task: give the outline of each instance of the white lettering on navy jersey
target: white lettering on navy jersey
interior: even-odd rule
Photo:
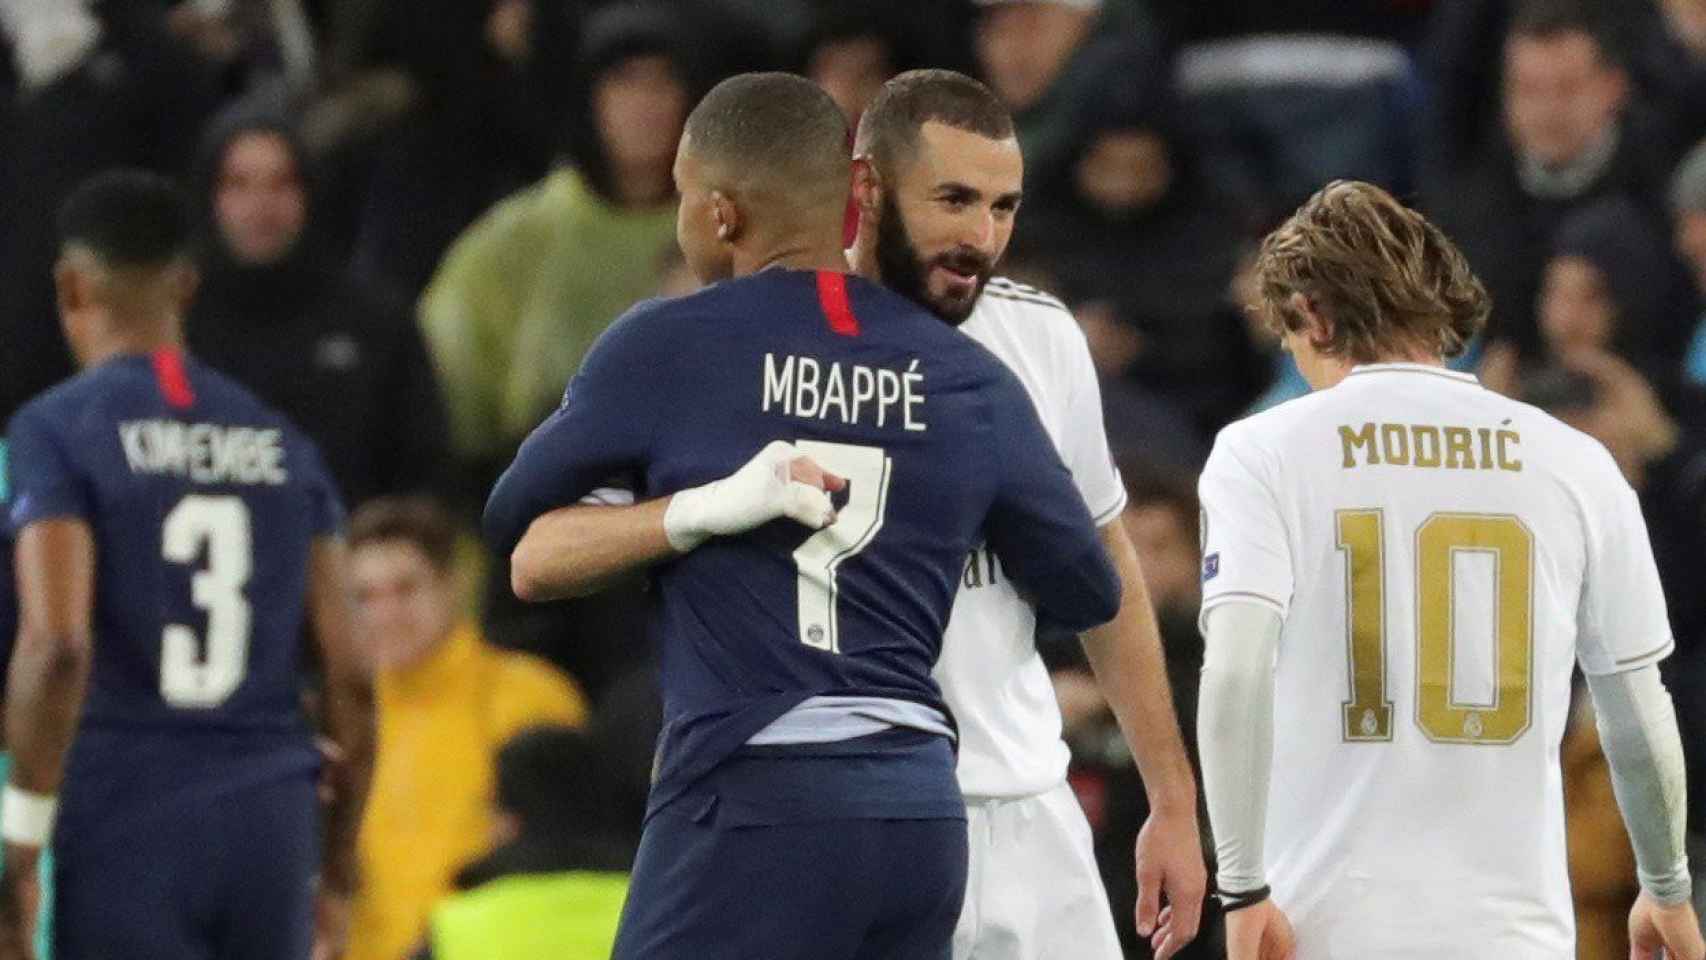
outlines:
[[[902,371],[836,362],[825,363],[813,357],[789,355],[779,359],[772,353],[765,353],[761,410],[805,419],[834,420],[847,425],[860,425],[862,416],[879,428],[897,425],[910,432],[927,430],[920,408],[925,403],[924,374],[919,372],[916,358]]]
[[[278,486],[288,482],[280,429],[231,426],[203,423],[190,423],[161,419],[122,421],[117,428],[130,470],[137,474],[177,475],[197,483],[214,484],[226,483]]]

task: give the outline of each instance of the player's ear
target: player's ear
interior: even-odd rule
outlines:
[[[71,256],[61,256],[56,262],[54,268],[54,277],[57,307],[62,317],[71,315],[88,307],[92,299],[88,275],[79,268]]]
[[[1330,344],[1333,336],[1333,323],[1325,314],[1320,311],[1316,303],[1300,292],[1292,292],[1289,305],[1304,322],[1302,333],[1314,348],[1320,349]]]
[[[187,259],[180,259],[172,265],[169,276],[170,293],[174,300],[177,311],[180,316],[186,314],[194,300],[200,284],[200,273],[194,263]]]
[[[883,184],[868,154],[853,157],[852,168],[852,195],[860,211],[861,216],[875,221],[880,214],[883,197]]]
[[[711,211],[716,236],[719,241],[725,243],[734,243],[740,235],[743,225],[740,209],[733,199],[719,190],[712,190],[709,196]]]

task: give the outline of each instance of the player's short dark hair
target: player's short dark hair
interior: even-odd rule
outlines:
[[[1594,0],[1527,0],[1516,9],[1507,36],[1513,38],[1548,40],[1572,33],[1584,34],[1594,41],[1602,59],[1608,64],[1623,66],[1627,59],[1627,39],[1622,28],[1607,8],[1615,6]]]
[[[120,168],[101,172],[82,182],[58,208],[57,226],[61,247],[77,246],[88,250],[113,267],[149,267],[163,265],[188,253],[194,226],[186,203],[171,179],[140,169]]]
[[[349,525],[349,540],[352,547],[387,542],[405,541],[419,548],[433,567],[442,574],[448,572],[453,564],[458,530],[447,512],[434,498],[423,496],[389,496],[369,500],[354,512]]]
[[[944,69],[923,69],[904,72],[887,81],[861,116],[855,144],[855,155],[869,156],[880,173],[888,174],[915,151],[924,124],[934,122],[992,139],[1005,139],[1015,135],[1011,112],[984,84],[964,74]]]
[[[691,139],[691,151],[718,177],[762,192],[791,197],[820,192],[845,196],[850,161],[845,118],[830,96],[810,80],[778,71],[741,74],[719,83],[699,102],[686,121],[683,135]]]

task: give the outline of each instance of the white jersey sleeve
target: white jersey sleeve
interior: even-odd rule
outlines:
[[[1577,626],[1578,660],[1585,674],[1602,675],[1634,669],[1664,659],[1674,647],[1664,598],[1644,518],[1636,495],[1603,448],[1599,448],[1596,480],[1601,489],[1583,508],[1586,556]]]
[[[1199,479],[1199,497],[1202,509],[1202,613],[1227,600],[1254,601],[1270,607],[1283,618],[1288,614],[1294,587],[1291,540],[1277,497],[1277,479],[1268,459],[1235,425],[1222,431]]]
[[[1064,340],[1060,379],[1069,389],[1060,431],[1056,434],[1061,454],[1097,526],[1101,527],[1117,519],[1126,504],[1127,497],[1123,482],[1114,463],[1107,438],[1099,384],[1087,343],[1081,331],[1075,329]]]

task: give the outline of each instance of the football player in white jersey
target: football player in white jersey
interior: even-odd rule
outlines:
[[[925,304],[1005,360],[1023,382],[1099,525],[1125,584],[1120,617],[1083,637],[1089,660],[1140,767],[1153,810],[1135,850],[1140,888],[1136,925],[1165,960],[1195,937],[1206,880],[1195,810],[1195,784],[1174,714],[1155,623],[1135,553],[1120,521],[1126,493],[1108,454],[1097,382],[1083,334],[1060,301],[1035,289],[989,276],[1009,240],[1020,197],[1022,162],[1008,112],[985,87],[960,73],[929,69],[891,79],[862,116],[855,148],[854,192],[861,218],[851,257],[855,270]],[[952,953],[960,960],[1115,960],[1122,956],[1094,856],[1088,824],[1065,778],[1069,751],[1061,739],[1061,718],[1049,677],[1035,647],[1035,610],[1002,573],[1000,558],[981,548],[969,557],[935,674],[959,724],[958,775],[968,802],[971,873]]]
[[[1263,243],[1259,264],[1261,308],[1316,392],[1225,428],[1202,475],[1205,660],[1199,708],[1200,747],[1232,960],[1332,958],[1562,960],[1576,956],[1559,759],[1574,667],[1586,673],[1618,802],[1635,851],[1642,891],[1629,917],[1633,957],[1699,960],[1706,952],[1692,906],[1684,836],[1684,767],[1674,713],[1656,665],[1674,646],[1647,534],[1635,495],[1598,442],[1443,365],[1483,326],[1489,299],[1455,246],[1425,219],[1370,184],[1339,181],[1324,188]]]

